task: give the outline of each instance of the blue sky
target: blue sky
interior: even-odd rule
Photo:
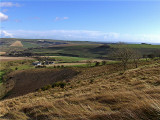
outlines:
[[[71,1],[67,0],[59,1],[50,0],[46,1],[42,0],[21,0],[23,1],[17,0],[18,1],[12,0],[8,1],[6,0],[2,0],[1,5],[0,3],[1,8],[0,12],[1,22],[1,37],[31,38],[44,38],[53,39],[76,40],[114,42],[122,41],[127,42],[143,42],[160,43],[160,1],[146,1],[142,0],[132,1],[121,1],[117,0],[111,1],[79,1],[73,0]]]

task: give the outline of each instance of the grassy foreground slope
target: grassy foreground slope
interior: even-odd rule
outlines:
[[[59,88],[55,88],[45,91],[37,92],[28,94],[23,96],[10,99],[6,100],[0,102],[0,118],[6,120],[159,120],[160,118],[160,63],[157,62],[153,64],[144,66],[136,69],[131,69],[123,73],[119,72],[109,74],[107,70],[102,72],[101,70],[104,70],[105,66],[91,68],[83,72],[72,78],[70,83],[63,89]]]

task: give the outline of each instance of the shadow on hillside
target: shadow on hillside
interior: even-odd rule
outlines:
[[[70,68],[65,68],[63,69],[39,69],[27,70],[15,73],[10,74],[9,77],[10,78],[15,81],[15,85],[14,87],[5,98],[6,99],[15,97],[23,95],[36,91],[38,89],[50,84],[51,85],[56,82],[61,81],[67,81],[78,74],[79,72],[76,71]]]

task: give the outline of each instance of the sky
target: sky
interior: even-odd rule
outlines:
[[[119,0],[87,0],[89,1],[83,0],[34,0],[1,0],[0,5],[0,33],[1,37],[21,38],[44,39],[74,40],[88,41],[109,42],[141,42],[156,43],[160,43],[160,0],[127,0],[123,1]]]

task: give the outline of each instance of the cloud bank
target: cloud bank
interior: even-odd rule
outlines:
[[[0,13],[0,21],[2,22],[8,20],[8,16],[4,14],[1,12]]]
[[[16,3],[8,2],[0,2],[0,7],[20,7],[20,4]]]
[[[139,42],[156,43],[160,43],[160,34],[123,34],[112,32],[107,33],[107,32],[96,31],[80,30],[54,30],[42,31],[24,30],[8,30],[6,32],[17,38],[22,38],[45,39],[55,39],[68,40],[72,40],[89,41],[107,42],[117,42],[121,41],[126,42]]]
[[[14,37],[12,34],[7,32],[8,31],[2,30],[0,32],[0,37],[5,38],[10,38]]]

